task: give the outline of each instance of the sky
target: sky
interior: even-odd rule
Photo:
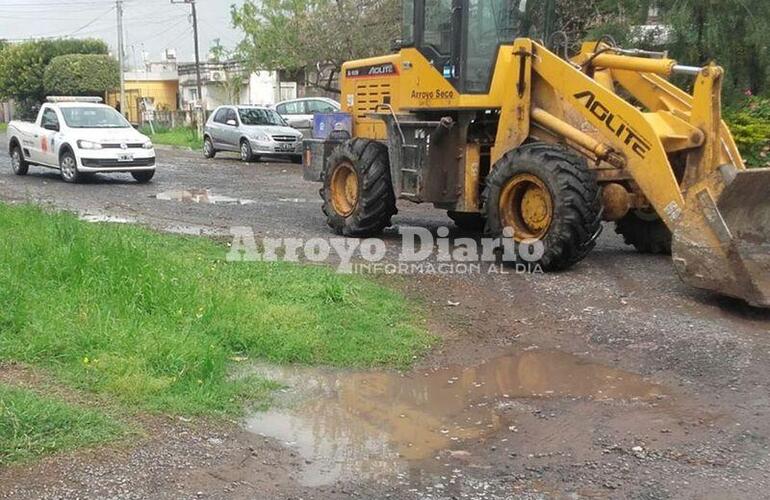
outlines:
[[[19,40],[32,38],[49,37],[100,38],[109,44],[111,52],[116,53],[117,39],[117,17],[114,0],[0,0],[0,39]],[[194,49],[190,6],[183,4],[171,4],[171,0],[124,0],[124,20],[126,40],[126,65],[132,67],[141,65],[143,52],[147,52],[149,61],[158,61],[166,48],[176,49],[180,62],[194,61]],[[217,37],[225,47],[233,48],[241,38],[237,30],[232,28],[230,18],[230,5],[242,4],[244,0],[197,0],[201,56],[203,60]]]

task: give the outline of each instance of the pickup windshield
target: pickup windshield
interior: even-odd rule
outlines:
[[[106,107],[62,107],[61,112],[68,127],[73,128],[92,128],[96,129],[107,128],[131,128],[130,124],[122,115],[112,108]]]
[[[249,109],[239,109],[240,118],[243,125],[265,125],[286,126],[286,123],[278,113],[269,109],[262,109],[253,108]]]

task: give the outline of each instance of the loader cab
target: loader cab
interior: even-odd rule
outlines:
[[[461,93],[487,93],[490,86],[499,47],[521,37],[540,38],[545,36],[545,15],[549,8],[551,0],[403,0],[403,14],[402,47],[416,47],[450,83]]]

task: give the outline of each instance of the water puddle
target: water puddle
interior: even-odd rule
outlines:
[[[528,351],[497,358],[474,367],[450,367],[425,373],[400,374],[389,372],[344,372],[297,368],[259,367],[257,372],[290,387],[271,411],[255,413],[246,419],[246,428],[251,432],[276,439],[297,450],[306,463],[300,480],[307,486],[330,484],[338,480],[364,476],[372,480],[406,470],[410,462],[422,460],[441,454],[461,453],[463,443],[491,436],[501,431],[517,431],[511,424],[511,406],[516,404],[516,399],[545,398],[576,398],[597,401],[654,401],[665,394],[664,389],[638,375],[590,362],[567,353],[550,351]]]
[[[246,205],[255,203],[254,200],[234,198],[222,195],[213,194],[209,189],[192,189],[190,190],[173,190],[160,193],[155,196],[156,200],[175,201],[186,203],[226,205]]]

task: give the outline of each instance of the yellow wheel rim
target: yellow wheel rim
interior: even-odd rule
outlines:
[[[501,192],[499,210],[503,227],[510,227],[514,229],[514,239],[518,241],[529,239],[542,239],[550,228],[553,218],[553,200],[550,192],[542,180],[531,174],[518,174],[507,181]]]
[[[352,164],[346,161],[339,164],[334,169],[331,180],[331,200],[334,210],[341,216],[346,217],[353,213],[358,203],[359,195],[359,189],[358,176]]]

